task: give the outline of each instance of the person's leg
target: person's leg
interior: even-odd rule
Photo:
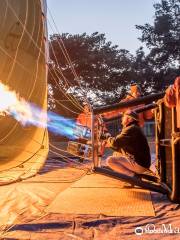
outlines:
[[[107,161],[107,165],[112,169],[117,172],[130,176],[134,176],[134,172],[128,161],[128,160],[123,157],[115,157],[109,156],[111,157],[108,157],[106,161]]]
[[[119,157],[113,157],[114,159],[112,160],[118,163],[119,161],[121,165],[131,171],[138,174],[141,174],[150,172],[150,170],[141,166],[134,161],[127,158],[123,156]]]

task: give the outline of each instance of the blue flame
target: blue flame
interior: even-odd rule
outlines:
[[[24,126],[31,125],[36,126],[41,128],[45,128],[47,127],[49,131],[56,135],[61,135],[73,140],[78,138],[79,137],[74,134],[74,132],[77,127],[77,125],[75,121],[71,119],[66,118],[55,113],[50,111],[48,112],[45,111],[33,104],[27,103],[29,104],[25,107],[28,107],[28,112],[30,116],[28,118],[26,112],[19,112],[19,110],[15,108],[11,109],[12,110],[8,113],[12,116],[19,122]]]
[[[52,112],[48,112],[48,119],[47,124],[48,130],[56,135],[60,135],[65,136],[71,139],[75,139],[76,138],[74,134],[74,130],[76,127],[76,122],[71,119],[68,119],[56,114]]]
[[[18,94],[14,91],[11,91],[8,86],[5,85],[0,82],[0,96],[1,94],[0,114],[1,116],[5,116],[6,114],[11,116],[18,121],[21,125],[25,126],[30,125],[35,126],[41,128],[48,128],[48,130],[57,135],[60,135],[65,136],[71,139],[79,138],[74,134],[74,130],[75,130],[77,126],[75,121],[71,119],[64,118],[64,117],[52,112],[41,109],[40,107],[32,103],[28,102]]]

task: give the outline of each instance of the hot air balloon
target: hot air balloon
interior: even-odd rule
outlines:
[[[7,1],[1,1],[0,16],[0,74],[0,82],[7,86],[11,90],[16,92],[23,99],[34,104],[44,111],[47,110],[47,59],[48,50],[47,41],[46,12],[46,0],[11,0]],[[5,184],[35,175],[43,165],[47,157],[48,151],[48,133],[46,128],[40,128],[34,125],[28,125],[24,126],[11,116],[2,114],[0,117],[0,184]],[[1,95],[0,105],[6,100]]]

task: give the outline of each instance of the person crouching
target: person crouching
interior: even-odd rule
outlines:
[[[135,173],[142,174],[148,171],[151,163],[150,151],[147,140],[141,128],[138,124],[138,115],[132,111],[128,111],[123,114],[122,121],[123,128],[121,133],[115,137],[108,137],[106,147],[110,147],[117,152],[116,156],[111,156],[107,158],[107,165],[113,170],[119,173],[124,174],[130,176],[134,176]]]

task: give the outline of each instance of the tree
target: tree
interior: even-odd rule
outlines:
[[[53,97],[58,100],[62,98],[62,94],[59,94],[59,87],[65,92],[69,92],[83,100],[84,97],[88,97],[91,102],[95,104],[98,103],[111,103],[120,99],[123,95],[126,89],[127,84],[133,79],[133,75],[131,66],[135,58],[126,50],[118,49],[118,46],[112,46],[111,42],[106,41],[105,35],[95,32],[89,36],[85,33],[80,35],[72,35],[67,33],[61,35],[55,34],[50,37],[50,60],[49,66],[50,70],[49,75],[49,83],[53,93]],[[69,58],[66,53],[68,52]],[[68,84],[66,83],[68,78]]]
[[[161,90],[167,86],[167,85],[171,84],[175,77],[180,74],[180,0],[161,0],[161,3],[154,4],[155,12],[154,25],[146,24],[142,26],[137,24],[136,28],[141,30],[142,34],[141,38],[139,38],[141,42],[146,44],[150,51],[148,55],[143,60],[147,67],[147,72],[148,74],[151,69],[151,75],[154,78],[150,80],[147,74],[146,74],[148,81],[152,86],[155,90]]]
[[[68,33],[62,34],[55,34],[50,37],[50,49],[49,78],[48,78],[51,91],[51,106],[55,107],[59,112],[63,108],[58,108],[57,101],[69,101],[69,98],[76,102],[74,96],[79,98],[81,102],[87,97],[92,104],[107,104],[119,101],[125,94],[131,81],[134,80],[141,86],[144,94],[154,91],[161,91],[174,81],[175,77],[180,74],[180,0],[161,0],[161,3],[154,4],[155,12],[154,21],[153,25],[148,24],[135,26],[141,33],[140,42],[145,43],[150,52],[146,54],[141,46],[136,52],[135,57],[128,51],[124,49],[119,49],[117,45],[113,46],[111,42],[106,41],[105,35],[97,32],[90,35],[84,34],[72,35]],[[70,94],[67,99],[66,94]]]

